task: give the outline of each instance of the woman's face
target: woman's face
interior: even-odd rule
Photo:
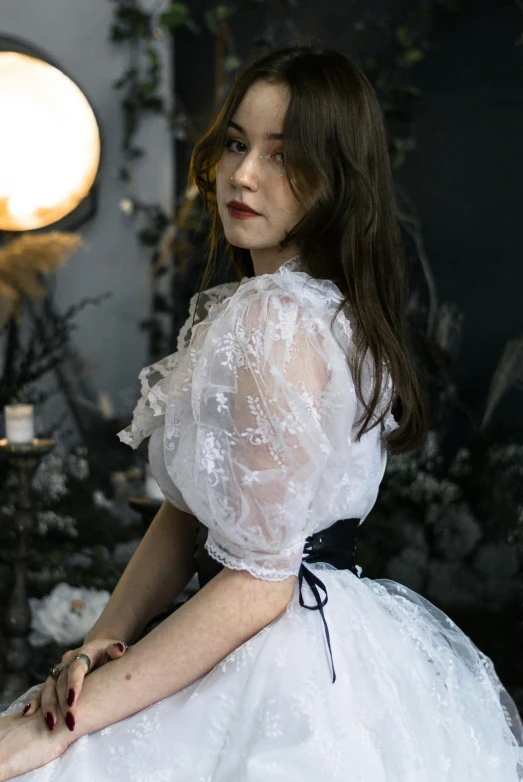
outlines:
[[[281,254],[278,244],[289,230],[304,216],[305,212],[290,190],[284,166],[284,143],[281,137],[282,125],[289,99],[289,88],[285,85],[259,81],[251,85],[230,122],[222,155],[217,165],[216,178],[217,207],[223,225],[226,238],[232,245],[250,250],[256,275],[276,270],[282,262],[299,253],[297,248],[289,245]],[[255,216],[243,217],[228,206],[231,201],[238,201],[250,207],[256,212]]]

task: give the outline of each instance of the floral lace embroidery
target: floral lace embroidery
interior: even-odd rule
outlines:
[[[72,782],[76,779],[125,779],[134,782],[218,782],[247,779],[250,771],[262,779],[290,779],[294,776],[305,781],[409,782],[520,782],[523,775],[523,728],[514,705],[498,679],[493,664],[453,622],[427,600],[401,584],[385,579],[371,580],[325,566],[316,566],[328,588],[329,600],[325,609],[330,628],[338,676],[335,686],[330,684],[321,623],[299,605],[296,587],[285,613],[270,623],[188,687],[96,733],[80,738],[58,759],[29,775],[28,782]],[[37,686],[16,700],[7,713],[19,713]]]

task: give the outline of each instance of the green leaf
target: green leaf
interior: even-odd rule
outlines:
[[[230,55],[225,58],[223,65],[225,72],[231,72],[237,70],[241,65],[241,61],[236,55]]]
[[[362,64],[365,71],[373,71],[377,70],[378,66],[377,60],[375,58],[371,57],[366,57],[368,58],[364,59]]]
[[[115,14],[117,21],[113,28],[117,35],[121,36],[119,40],[135,37],[144,39],[150,36],[151,30],[151,14],[145,12],[139,7],[120,6]]]
[[[423,94],[423,90],[417,86],[411,85],[404,85],[398,88],[400,90],[415,97],[421,97]]]
[[[220,5],[215,8],[216,18],[218,22],[220,22],[231,16],[235,13],[237,9],[237,5]]]
[[[131,35],[128,30],[125,29],[119,25],[113,24],[110,29],[109,37],[111,42],[118,43],[128,39]]]
[[[401,26],[396,29],[396,39],[401,46],[405,49],[408,49],[412,45],[412,41],[411,32],[407,26]]]
[[[136,99],[134,95],[128,95],[121,101],[122,109],[126,112],[131,113],[135,111],[137,103]]]
[[[152,47],[147,47],[145,54],[149,57],[150,63],[150,67],[155,69],[160,66],[160,59],[157,50]]]
[[[186,26],[193,34],[198,35],[202,32],[199,26],[191,19],[190,19],[186,21]]]
[[[177,26],[184,24],[189,15],[189,11],[188,6],[184,3],[175,2],[170,4],[166,11],[161,14],[159,18],[161,25],[166,27],[169,29],[173,29]]]
[[[362,31],[366,29],[366,25],[364,22],[358,21],[353,24],[353,29],[357,31]]]
[[[405,53],[408,61],[413,63],[421,61],[425,57],[425,53],[420,49],[414,48],[409,50]]]
[[[515,45],[519,47],[519,46],[523,46],[523,33],[521,33],[520,37],[516,40]]]
[[[135,146],[136,147],[130,147],[127,151],[127,159],[134,160],[143,157],[145,153],[145,151],[143,148]]]
[[[170,32],[174,31],[181,26],[187,26],[195,33],[199,33],[199,28],[191,18],[188,4],[175,2],[176,3],[171,3],[167,10],[160,15],[159,20],[159,25]]]
[[[423,51],[417,48],[412,48],[402,53],[396,60],[397,64],[401,67],[407,68],[416,63],[424,59],[425,55]]]
[[[214,11],[209,10],[204,12],[204,20],[206,25],[208,29],[212,34],[217,35],[218,33],[218,29],[216,17]]]
[[[204,20],[210,32],[215,35],[218,35],[220,23],[234,14],[237,10],[237,6],[227,5],[218,5],[215,9],[206,11],[204,14]]]
[[[391,157],[391,164],[393,169],[396,170],[400,168],[404,163],[406,158],[404,153],[400,151],[395,151]]]
[[[121,89],[126,84],[131,81],[136,77],[137,73],[136,68],[128,68],[120,78],[113,82],[113,87],[116,89]]]
[[[163,111],[164,103],[163,99],[159,96],[153,93],[149,92],[145,92],[140,99],[140,104],[142,109],[157,113],[161,113]]]

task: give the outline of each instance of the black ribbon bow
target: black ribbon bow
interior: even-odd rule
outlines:
[[[320,578],[306,566],[305,562],[326,562],[339,569],[348,569],[358,576],[355,562],[356,532],[360,519],[340,519],[328,528],[312,535],[307,538],[304,548],[304,554],[298,575],[299,587],[299,602],[301,606],[309,610],[319,610],[324,626],[333,674],[332,683],[336,682],[336,675],[335,671],[329,630],[323,609],[328,601],[327,588]],[[302,592],[303,580],[307,583],[316,601],[314,605],[307,605],[304,600]],[[324,598],[320,596],[319,590],[324,591]]]

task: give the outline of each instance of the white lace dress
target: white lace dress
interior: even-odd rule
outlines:
[[[324,564],[308,566],[320,576],[329,594],[325,609],[337,678],[334,684],[323,624],[317,611],[303,610],[298,601],[298,583],[286,612],[185,689],[73,744],[61,758],[20,778],[28,782],[104,782],[115,779],[136,782],[331,782],[517,782],[523,778],[523,729],[515,705],[498,678],[491,660],[443,613],[418,594],[392,580],[368,578]],[[352,336],[350,318],[339,314],[332,332],[329,324],[342,295],[331,281],[315,281],[291,260],[274,273],[219,286],[201,296],[196,326],[189,333],[196,305],[195,296],[175,354],[141,371],[142,393],[131,424],[119,437],[134,448],[148,435],[151,468],[170,503],[195,515],[209,530],[206,547],[209,554],[228,568],[245,569],[260,579],[277,580],[299,572],[305,538],[342,518],[364,519],[375,502],[387,455],[383,432],[397,426],[391,415],[356,443],[354,423],[361,412],[346,359]],[[28,692],[9,708],[9,714],[22,708]]]

